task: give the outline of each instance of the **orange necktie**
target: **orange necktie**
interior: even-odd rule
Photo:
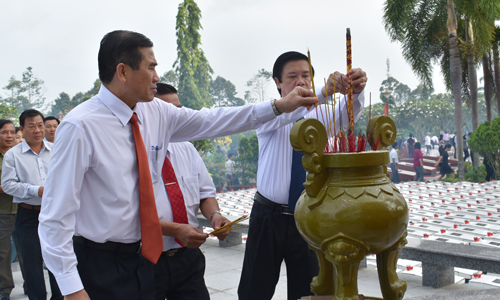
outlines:
[[[156,207],[152,181],[148,161],[146,150],[140,131],[135,112],[130,119],[133,132],[137,157],[138,167],[138,171],[140,210],[141,234],[142,247],[141,254],[155,265],[163,250],[163,245],[162,234],[158,215]]]

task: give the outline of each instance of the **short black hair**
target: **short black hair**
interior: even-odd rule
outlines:
[[[305,55],[301,53],[294,51],[290,51],[280,55],[275,62],[272,75],[274,81],[274,78],[278,78],[278,82],[282,83],[282,75],[283,69],[286,64],[287,63],[291,61],[303,60],[308,61],[308,57]],[[281,93],[281,89],[277,88],[280,95],[282,95]],[[314,75],[314,68],[312,68],[313,74],[311,74],[312,78]]]
[[[143,56],[139,49],[141,47],[153,47],[153,44],[151,40],[142,34],[136,32],[121,30],[117,30],[106,34],[101,41],[98,56],[99,78],[105,84],[110,83],[112,80],[116,71],[116,68],[119,63],[123,63],[129,66],[134,70],[139,69]]]
[[[416,150],[417,149],[421,149],[421,145],[420,142],[416,142],[414,146]]]
[[[47,121],[52,120],[56,120],[59,126],[60,122],[61,121],[57,118],[53,116],[49,116],[44,118],[44,123]]]
[[[156,83],[157,89],[156,95],[176,94],[178,93],[177,89],[171,85],[170,84],[162,83]]]
[[[36,117],[37,116],[41,116],[42,120],[44,120],[44,116],[40,111],[33,109],[29,109],[22,112],[19,118],[19,120],[20,126],[24,127],[24,122],[26,118]]]
[[[21,130],[20,127],[15,127],[15,133],[16,133]]]
[[[450,143],[447,143],[444,147],[444,149],[446,149],[450,148],[451,150],[451,146],[452,147]]]
[[[396,143],[395,141],[392,145],[393,148],[396,148],[398,145],[397,141]]]
[[[234,153],[228,153],[227,156],[229,160],[232,156],[235,156]]]
[[[7,124],[12,124],[14,123],[10,120],[6,119],[0,119],[0,129],[4,127]]]

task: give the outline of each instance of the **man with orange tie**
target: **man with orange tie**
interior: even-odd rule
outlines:
[[[180,241],[171,236],[163,236],[163,252],[155,266],[155,287],[157,300],[172,299],[186,299],[209,300],[209,293],[204,280],[205,264],[205,257],[199,248],[206,240],[209,235],[198,230],[199,223],[197,219],[198,209],[211,223],[212,228],[216,229],[230,222],[227,218],[223,217],[219,211],[219,206],[215,197],[216,190],[208,171],[196,148],[189,142],[180,142],[178,143],[169,143],[165,160],[162,170],[163,181],[172,206],[179,209],[173,211],[174,222],[178,224],[178,230],[184,230],[190,232],[188,240]],[[157,90],[156,97],[179,108],[182,107],[175,88],[169,84],[157,83]],[[224,240],[230,232],[226,232],[216,235],[220,240]],[[161,225],[168,226],[168,222],[160,221]]]
[[[75,108],[65,117],[58,128],[58,141],[54,147],[45,187],[40,216],[39,234],[44,261],[55,277],[66,300],[79,299],[154,299],[154,266],[163,251],[162,235],[173,236],[184,244],[190,233],[180,229],[173,216],[174,207],[169,202],[161,176],[168,143],[203,139],[231,134],[254,128],[284,112],[290,112],[301,106],[310,106],[318,101],[308,89],[299,88],[283,99],[235,108],[203,109],[199,111],[176,107],[154,98],[159,77],[155,69],[157,64],[150,40],[142,34],[121,30],[107,33],[101,41],[98,57],[99,77],[103,83],[98,94]]]

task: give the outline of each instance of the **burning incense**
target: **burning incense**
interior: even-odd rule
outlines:
[[[310,74],[311,80],[311,84],[314,96],[314,97],[318,97],[317,96],[315,92],[315,89],[313,72],[311,60],[311,57],[309,49],[308,50],[307,52],[308,56],[308,61]],[[324,119],[322,111],[320,105],[319,109],[322,116],[323,123],[324,123]],[[316,114],[318,120],[319,118],[318,113],[316,110]],[[315,107],[318,107],[318,105],[319,104],[315,103]]]

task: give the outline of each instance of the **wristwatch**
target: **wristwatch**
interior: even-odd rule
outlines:
[[[274,100],[271,100],[271,104],[273,111],[274,112],[276,116],[278,116],[282,114],[283,113],[278,111],[280,110],[278,110],[275,103],[276,99],[272,99]]]

